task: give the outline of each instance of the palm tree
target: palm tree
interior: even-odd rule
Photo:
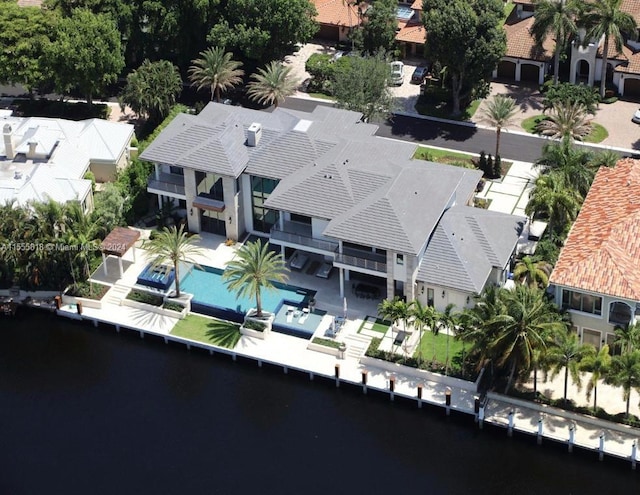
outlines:
[[[621,353],[629,353],[635,350],[640,350],[640,320],[631,325],[617,326],[614,331],[615,333],[615,344],[620,346]]]
[[[604,43],[602,53],[602,58],[600,88],[600,97],[604,99],[605,93],[607,68],[609,45],[612,40],[615,45],[616,53],[621,53],[624,42],[624,35],[635,37],[637,26],[636,22],[633,16],[621,10],[622,0],[594,0],[587,4],[587,12],[583,17],[583,21],[588,30],[585,37],[585,42],[592,40],[599,40],[604,36]]]
[[[581,381],[579,365],[580,361],[590,352],[586,349],[594,349],[590,346],[586,346],[580,343],[577,333],[569,330],[565,327],[554,332],[546,353],[546,361],[551,367],[551,378],[555,377],[564,367],[564,394],[563,398],[566,403],[568,390],[568,379],[570,374],[572,382],[578,386],[579,391],[581,387]]]
[[[606,377],[611,365],[611,358],[608,345],[604,345],[596,354],[595,348],[589,347],[593,350],[587,352],[580,363],[580,368],[583,370],[591,373],[591,377],[589,380],[586,391],[587,400],[589,400],[592,390],[594,397],[593,408],[594,414],[597,410],[597,390],[598,382],[604,377]]]
[[[394,324],[402,322],[403,326],[403,329],[406,329],[406,321],[410,315],[410,309],[408,304],[397,296],[391,300],[385,299],[378,306],[378,313],[381,318],[392,322],[391,330],[392,328],[391,337],[395,342],[393,331]]]
[[[548,335],[565,328],[564,323],[560,322],[557,315],[543,297],[543,292],[536,288],[532,288],[522,285],[518,285],[512,290],[500,290],[500,296],[504,303],[504,312],[494,317],[488,324],[496,328],[496,335],[489,344],[490,351],[496,359],[499,366],[509,365],[509,376],[505,390],[505,394],[510,389],[517,371],[530,370],[534,359],[533,352],[536,348],[545,348]]]
[[[516,266],[513,273],[514,279],[520,283],[526,284],[531,287],[538,287],[543,289],[547,287],[552,268],[551,264],[550,264],[545,261],[540,261],[534,262],[532,258],[526,255]]]
[[[423,332],[425,327],[432,328],[435,326],[437,319],[436,311],[434,307],[422,304],[417,298],[411,304],[409,310],[409,315],[412,320],[413,326],[418,328],[419,334],[418,357],[418,362],[422,363],[422,344]]]
[[[541,46],[544,41],[548,36],[552,36],[555,42],[554,57],[554,84],[558,84],[560,55],[564,52],[570,37],[575,35],[578,31],[576,23],[576,17],[579,10],[576,2],[563,0],[536,0],[534,3],[535,17],[531,30],[537,45]]]
[[[626,416],[629,417],[630,393],[632,388],[636,388],[640,387],[640,349],[636,351],[613,357],[611,364],[610,371],[606,379],[607,382],[623,388],[623,398],[626,402]]]
[[[253,100],[262,104],[275,105],[276,109],[279,104],[283,102],[287,96],[294,94],[299,82],[291,77],[291,67],[287,67],[277,61],[272,61],[263,69],[258,69],[258,73],[252,74],[251,78],[255,80],[248,84],[248,96]]]
[[[172,226],[169,228],[164,228],[152,239],[146,240],[143,246],[147,253],[147,257],[153,259],[153,266],[160,266],[170,262],[174,270],[176,291],[176,297],[180,297],[180,284],[179,265],[181,262],[186,263],[196,263],[193,256],[202,254],[202,250],[194,243],[201,238],[196,234],[190,235],[184,231],[184,227],[182,224],[179,228]]]
[[[578,193],[571,188],[567,186],[566,182],[562,176],[556,173],[539,176],[535,181],[535,185],[530,194],[529,201],[525,209],[526,215],[535,216],[541,215],[549,221],[549,230],[552,234],[557,233],[562,233],[570,223],[574,221],[576,217],[580,207],[582,199]]]
[[[89,278],[90,274],[90,261],[94,257],[97,246],[97,239],[98,225],[92,221],[89,215],[84,212],[80,203],[76,201],[67,204],[67,224],[64,237],[67,244],[75,247],[71,257],[70,262],[80,264],[81,268],[80,274],[81,278],[85,280]],[[71,269],[73,274],[75,267],[72,263]]]
[[[502,128],[510,124],[514,116],[518,113],[518,109],[513,98],[500,95],[496,95],[490,100],[488,100],[484,111],[484,118],[491,126],[496,128],[496,142],[495,157],[499,156],[499,149],[501,132]]]
[[[205,88],[209,88],[211,93],[211,101],[215,97],[216,101],[220,101],[221,92],[226,91],[241,83],[244,72],[241,68],[242,63],[232,59],[233,54],[229,52],[225,53],[223,48],[216,47],[216,48],[211,47],[200,53],[201,58],[192,61],[192,66],[188,69],[189,77],[193,85],[197,86],[198,90]]]
[[[582,140],[592,131],[592,125],[586,112],[585,108],[582,104],[574,102],[575,103],[564,103],[554,105],[549,115],[537,124],[537,130],[542,134],[550,137],[554,139],[569,138],[575,140]]]
[[[446,350],[445,371],[445,375],[448,375],[449,359],[449,351],[450,333],[456,331],[458,320],[458,314],[453,312],[455,304],[452,303],[448,304],[443,312],[437,314],[438,318],[437,327],[446,331]]]
[[[274,282],[286,282],[288,277],[285,262],[282,255],[269,250],[269,243],[263,243],[261,239],[246,244],[237,251],[237,258],[228,262],[222,276],[229,289],[235,292],[238,297],[254,297],[256,304],[256,317],[262,317],[262,306],[261,295],[262,289],[275,290]]]

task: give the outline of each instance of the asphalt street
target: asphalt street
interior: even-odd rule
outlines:
[[[415,117],[395,115],[391,120],[384,122],[376,122],[379,128],[375,135],[383,137],[399,139],[416,143],[475,153],[479,153],[483,150],[487,153],[493,153],[495,149],[496,137],[495,131],[460,124],[444,123]],[[537,137],[515,134],[504,131],[501,133],[500,152],[502,158],[527,162],[533,162],[540,157],[543,146],[547,141]],[[289,98],[280,106],[301,111],[310,112],[318,105],[332,106],[332,104],[305,99],[295,98]]]

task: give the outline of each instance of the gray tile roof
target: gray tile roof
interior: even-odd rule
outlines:
[[[525,222],[525,218],[466,206],[455,206],[444,213],[430,240],[419,268],[417,279],[424,282],[471,293],[480,293],[485,285],[493,267],[501,268],[505,267],[514,249]]]

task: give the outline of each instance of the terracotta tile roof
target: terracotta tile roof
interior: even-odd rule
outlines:
[[[608,60],[628,60],[628,55],[632,54],[632,50],[625,45],[623,45],[622,53],[617,51],[614,41],[610,41],[608,48]],[[601,43],[598,48],[597,53],[597,57],[602,58],[603,53],[604,43]]]
[[[555,41],[548,37],[543,43],[541,47],[537,46],[531,31],[534,20],[533,15],[524,19],[519,19],[514,9],[504,26],[507,39],[507,48],[504,56],[539,61],[547,61],[553,58],[553,53],[555,46]]]
[[[321,24],[347,27],[360,25],[360,19],[357,6],[350,2],[343,2],[343,0],[312,0],[315,6],[317,11],[316,21]],[[351,13],[349,16],[349,9]]]
[[[126,251],[133,246],[140,236],[140,232],[124,227],[117,227],[113,229],[101,243],[101,251],[106,254],[122,257]]]
[[[626,63],[621,64],[616,67],[613,71],[619,72],[636,74],[640,74],[640,50],[634,52],[632,49],[627,46],[623,47],[623,54],[626,59]]]
[[[640,24],[640,0],[623,0],[621,4],[621,11],[628,13],[633,16],[637,23]]]
[[[415,22],[405,22],[399,21],[398,24],[399,30],[396,35],[396,41],[415,43],[424,45],[426,42],[426,31],[422,23]]]
[[[640,301],[640,160],[622,159],[612,168],[601,167],[598,172],[581,210],[571,230],[550,278],[551,283],[632,300]]]
[[[416,11],[422,11],[423,5],[423,0],[415,0],[411,6],[411,10],[412,9]]]

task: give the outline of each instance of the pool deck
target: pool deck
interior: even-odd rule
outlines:
[[[191,347],[207,349],[211,354],[217,353],[254,360],[260,366],[266,363],[280,367],[285,373],[292,369],[307,374],[310,379],[317,377],[335,381],[337,387],[342,383],[363,387],[363,392],[374,391],[385,393],[393,400],[397,397],[411,400],[420,407],[424,404],[441,407],[479,419],[478,425],[487,424],[503,428],[510,432],[522,433],[566,444],[569,449],[574,446],[594,452],[594,459],[606,455],[628,460],[635,467],[637,457],[636,444],[640,430],[493,393],[488,394],[478,416],[475,412],[476,384],[362,357],[371,337],[357,332],[367,315],[375,315],[377,302],[352,298],[348,300],[348,319],[336,339],[347,344],[343,356],[337,357],[308,349],[308,340],[272,332],[264,340],[242,335],[235,348],[231,350],[175,336],[169,333],[179,319],[120,305],[122,299],[148,261],[140,249],[136,260],[128,264],[123,277],[113,283],[111,288],[103,298],[101,308],[84,307],[82,316],[78,315],[74,306],[64,306],[57,313],[62,316],[93,321],[95,325],[102,323],[139,332],[140,336],[153,335]],[[288,283],[318,290],[316,298],[318,308],[340,317],[343,313],[342,300],[339,296],[337,276],[327,280],[293,271]],[[202,242],[203,247],[212,246],[198,262],[221,268],[233,255],[237,247],[220,246],[223,239],[205,235]],[[447,389],[451,392],[451,404],[449,409],[445,405]],[[362,386],[363,372],[366,372],[367,386]],[[422,391],[422,398],[418,399],[418,386]],[[390,389],[393,380],[394,391]]]

